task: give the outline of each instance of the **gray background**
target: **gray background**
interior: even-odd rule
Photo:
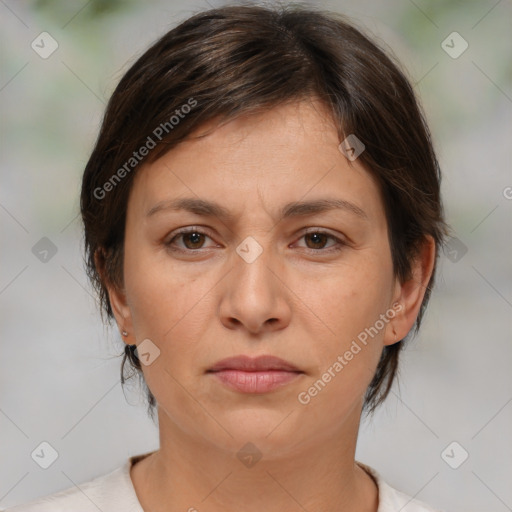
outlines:
[[[117,468],[129,456],[157,448],[157,430],[146,414],[137,386],[121,390],[119,371],[123,345],[116,332],[103,326],[83,269],[78,201],[81,174],[95,138],[107,98],[130,63],[157,37],[196,11],[209,7],[205,2],[74,1],[70,2],[0,0],[0,38],[3,50],[0,57],[1,161],[0,219],[2,228],[0,279],[1,329],[0,383],[0,508],[10,506],[75,485]],[[443,187],[447,218],[458,240],[450,242],[454,251],[442,257],[437,285],[420,335],[410,344],[403,356],[400,383],[372,421],[362,424],[356,458],[376,468],[391,485],[449,512],[512,510],[512,381],[511,377],[512,345],[511,229],[512,188],[511,159],[512,69],[510,29],[512,10],[511,0],[463,1],[396,0],[383,2],[332,0],[316,4],[346,14],[392,49],[405,66],[422,100],[429,121],[444,174]],[[30,456],[43,440],[51,443],[60,457],[45,471]],[[60,47],[45,60],[30,47],[42,31],[50,33]],[[455,60],[440,45],[455,30],[469,43],[468,49]],[[44,236],[50,239],[58,252],[42,261],[31,250]],[[455,470],[444,461],[441,453],[455,440],[458,444],[447,459],[455,466],[467,450],[469,458]]]

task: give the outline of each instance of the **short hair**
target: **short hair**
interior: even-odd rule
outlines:
[[[365,394],[364,410],[371,413],[388,395],[397,372],[399,354],[405,340],[418,330],[429,299],[440,249],[447,231],[440,194],[441,175],[428,127],[412,86],[394,57],[374,42],[343,15],[298,5],[272,7],[232,5],[200,12],[169,31],[142,54],[123,76],[109,100],[96,143],[83,174],[81,201],[87,273],[98,293],[102,311],[111,320],[113,315],[106,287],[107,282],[122,289],[125,222],[129,193],[140,162],[153,162],[208,121],[228,121],[242,115],[267,111],[282,104],[309,98],[319,99],[326,107],[336,125],[341,141],[353,133],[364,145],[365,151],[357,158],[376,180],[382,194],[387,220],[394,275],[402,281],[411,278],[411,266],[427,234],[434,238],[436,249],[434,267],[414,327],[404,339],[384,348],[374,376]],[[143,378],[139,359],[126,346],[121,368],[121,380],[124,385],[126,361]],[[155,398],[147,387],[148,412],[152,415],[156,404]],[[152,149],[138,152],[143,147]]]

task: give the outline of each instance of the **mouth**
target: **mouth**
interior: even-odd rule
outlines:
[[[253,358],[245,355],[238,356],[227,358],[219,361],[207,371],[210,372],[214,372],[228,370],[237,370],[246,372],[275,371],[301,372],[299,371],[301,370],[291,363],[275,356],[268,355],[264,355]]]
[[[260,356],[256,358],[252,358],[247,356],[238,356],[221,360],[205,372],[211,374],[219,380],[223,384],[237,391],[244,393],[265,393],[290,383],[305,373],[291,363],[282,359],[272,356]]]

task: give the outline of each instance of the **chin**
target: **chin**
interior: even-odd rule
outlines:
[[[291,451],[296,451],[297,447],[306,441],[309,437],[304,424],[300,427],[296,424],[297,418],[293,413],[289,414],[292,408],[266,409],[259,407],[245,406],[218,416],[220,422],[233,437],[222,436],[223,441],[227,442],[231,450],[239,451],[246,443],[252,443],[264,454],[266,459],[284,456]]]

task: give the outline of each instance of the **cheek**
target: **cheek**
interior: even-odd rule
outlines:
[[[365,254],[354,254],[352,259],[321,274],[317,273],[302,281],[298,295],[305,298],[306,305],[324,322],[329,339],[334,340],[335,348],[339,349],[356,337],[363,330],[373,325],[386,310],[392,296],[394,282],[391,263],[384,257],[369,251]],[[332,345],[327,342],[326,346]]]
[[[176,329],[180,322],[190,320],[190,316],[194,317],[197,307],[201,308],[200,299],[208,290],[208,279],[200,278],[199,271],[194,275],[184,273],[182,267],[172,265],[171,260],[164,250],[156,252],[150,247],[132,247],[127,248],[125,260],[125,285],[135,331],[142,336],[162,339]]]
[[[168,257],[152,254],[141,249],[135,249],[125,258],[125,283],[135,336],[138,342],[149,338],[160,350],[158,358],[150,365],[142,367],[145,381],[160,405],[173,404],[171,409],[175,411],[189,411],[188,416],[193,417],[199,413],[182,386],[190,387],[187,383],[193,373],[198,372],[198,350],[206,336],[210,323],[205,321],[208,305],[208,292],[213,286],[207,276],[190,275],[172,267]]]
[[[323,321],[325,336],[315,336],[322,341],[311,347],[315,356],[317,370],[302,390],[306,393],[301,403],[308,402],[315,407],[332,403],[337,405],[331,412],[336,417],[343,414],[362,397],[373,376],[382,351],[382,338],[392,317],[388,310],[392,292],[393,276],[390,262],[376,255],[370,257],[361,257],[358,264],[339,268],[334,272],[330,272],[328,279],[312,279],[303,290],[304,296],[308,296],[308,305]]]
[[[143,368],[146,381],[156,397],[161,386],[169,388],[172,375],[181,382],[202,371],[201,362],[207,355],[209,347],[205,346],[212,323],[213,306],[211,301],[212,293],[220,276],[205,272],[200,266],[191,266],[185,271],[184,266],[173,262],[165,252],[143,247],[132,247],[132,252],[127,252],[125,263],[125,282],[134,331],[137,340],[150,339],[160,350],[159,359],[153,364]]]

